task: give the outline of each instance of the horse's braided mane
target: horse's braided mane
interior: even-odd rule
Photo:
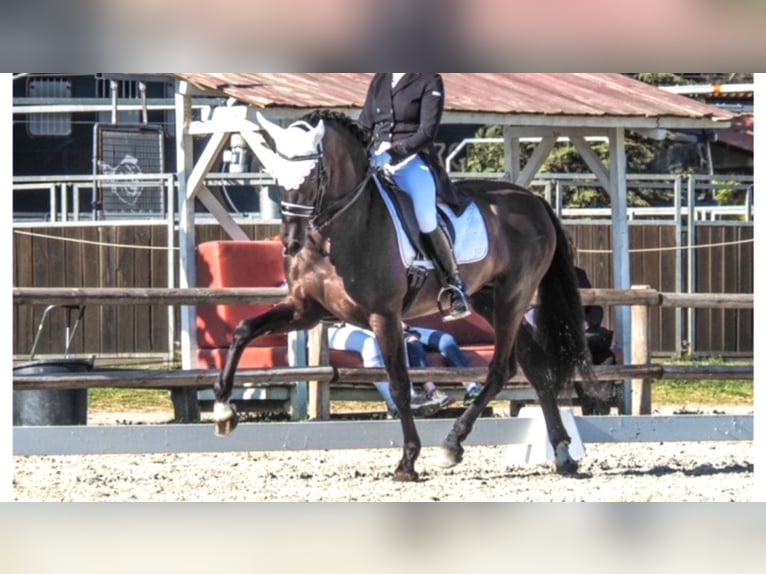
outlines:
[[[364,148],[367,144],[364,133],[355,121],[345,114],[337,111],[324,109],[325,110],[316,110],[304,115],[303,119],[315,127],[320,120],[329,121],[338,124],[345,128],[350,134],[356,138]]]

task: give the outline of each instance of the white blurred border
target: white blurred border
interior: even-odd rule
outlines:
[[[755,298],[754,315],[754,398],[755,405],[754,424],[754,467],[755,489],[753,501],[766,502],[766,387],[764,382],[766,375],[766,357],[759,352],[766,349],[766,307],[764,307],[763,295],[766,288],[766,280],[761,267],[760,272],[754,268],[754,294]],[[766,122],[763,117],[766,112],[766,74],[758,72],[755,76],[754,120],[754,162],[755,190],[761,185],[762,193],[766,174]],[[764,226],[761,220],[766,212],[763,205],[760,205],[762,214],[755,216],[754,244],[754,253],[763,254],[766,250],[766,237],[764,237]],[[756,255],[753,265],[759,260]],[[761,204],[765,201],[761,197]]]
[[[0,117],[0,155],[0,200],[2,204],[0,215],[7,224],[0,226],[2,237],[0,244],[3,254],[1,260],[4,264],[1,300],[7,302],[1,306],[0,324],[6,325],[7,330],[12,323],[12,251],[12,149],[12,73],[1,73],[0,78],[0,110],[4,110]],[[12,386],[11,375],[13,366],[12,355],[12,333],[7,331],[2,340],[5,340],[2,372],[7,374],[0,386],[0,447],[0,501],[12,501]]]
[[[756,505],[714,504],[437,504],[276,504],[136,504],[12,505],[0,516],[0,571],[16,574],[43,574],[62,572],[110,574],[162,573],[209,574],[223,569],[269,573],[330,572],[337,574],[389,574],[393,572],[456,572],[561,571],[592,574],[600,571],[661,574],[673,572],[759,572],[766,555],[762,541],[762,514]]]

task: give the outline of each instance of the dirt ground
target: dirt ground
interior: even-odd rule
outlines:
[[[612,443],[586,444],[578,474],[573,477],[558,476],[549,464],[507,466],[506,446],[467,446],[463,463],[446,471],[435,464],[437,448],[424,448],[417,466],[422,478],[418,483],[393,483],[391,474],[401,453],[396,449],[338,450],[234,453],[59,456],[14,457],[13,479],[14,499],[20,501],[461,501],[601,501],[630,502],[667,501],[749,501],[753,495],[753,444],[749,441],[728,442]],[[172,412],[120,413],[90,413],[90,425],[171,423]],[[754,412],[749,406],[720,406],[714,413],[745,414]],[[656,409],[657,415],[689,411],[688,406],[668,405]]]

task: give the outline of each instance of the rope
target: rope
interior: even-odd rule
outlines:
[[[14,230],[14,233],[22,235],[83,244],[131,249],[160,250],[167,250],[169,247],[159,246],[140,246],[124,244],[100,242],[55,236],[18,230]],[[745,239],[743,240],[697,245],[692,246],[693,249],[697,249],[717,247],[750,243],[754,243],[754,239]],[[647,253],[689,249],[688,246],[672,246],[669,247],[638,249],[629,250],[630,253]],[[611,254],[613,250],[578,249],[577,252],[581,254]],[[173,251],[178,251],[179,247],[173,247]]]
[[[170,248],[166,246],[141,246],[125,244],[101,242],[63,237],[24,231],[14,230],[16,234],[49,239],[74,243],[111,247],[116,247],[130,249],[159,250],[167,250]],[[180,248],[174,246],[172,249],[176,251]]]
[[[755,239],[745,239],[743,240],[696,245],[690,246],[694,249],[698,249],[734,245],[749,243],[753,243]],[[636,249],[629,250],[630,253],[644,253],[668,251],[679,250],[684,250],[690,247],[685,245],[683,246],[676,246],[656,248]],[[592,254],[608,254],[613,252],[613,250],[590,250],[577,248],[577,253]]]

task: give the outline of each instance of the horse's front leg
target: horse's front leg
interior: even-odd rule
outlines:
[[[391,386],[391,394],[397,409],[403,434],[403,455],[394,472],[394,481],[416,481],[419,477],[415,469],[415,463],[421,451],[421,442],[418,435],[411,409],[411,385],[408,372],[400,317],[386,317],[374,314],[370,319],[370,324],[379,344]]]
[[[213,419],[215,426],[215,434],[219,436],[228,436],[236,428],[238,421],[238,415],[234,406],[230,404],[230,400],[233,388],[234,376],[242,354],[247,345],[256,337],[273,333],[294,331],[310,327],[315,321],[304,316],[297,315],[295,305],[291,300],[276,305],[268,311],[258,316],[240,321],[235,329],[223,369],[219,374],[214,386],[215,401],[213,411]]]

